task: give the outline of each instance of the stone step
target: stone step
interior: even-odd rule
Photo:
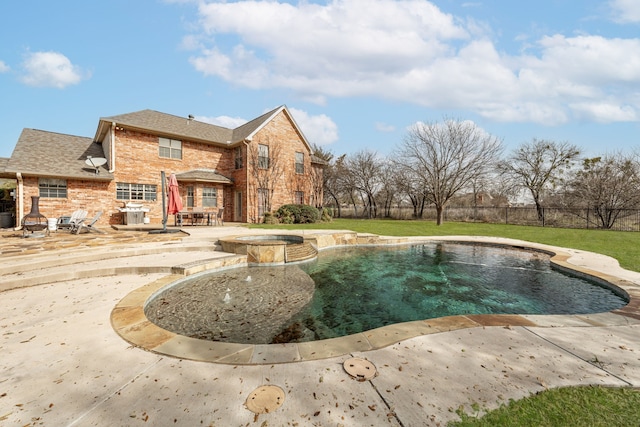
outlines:
[[[306,242],[299,244],[290,244],[286,246],[286,262],[292,262],[301,261],[309,259],[316,257],[318,252],[315,247],[311,244]]]

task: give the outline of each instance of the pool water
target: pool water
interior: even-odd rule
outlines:
[[[589,281],[554,270],[547,255],[538,252],[479,245],[447,243],[430,243],[410,246],[386,247],[349,247],[321,252],[316,260],[295,266],[277,267],[254,267],[207,274],[198,278],[199,289],[190,288],[189,280],[168,290],[181,295],[178,300],[163,292],[144,309],[150,320],[169,330],[183,334],[217,341],[267,343],[311,341],[353,334],[396,323],[462,314],[583,314],[609,311],[623,306],[628,302],[612,290]],[[302,290],[295,284],[306,281],[305,276],[314,280],[315,289],[307,283]],[[225,288],[230,291],[230,300],[222,301]],[[289,293],[296,303],[292,305],[287,302]],[[234,313],[244,321],[230,320]]]

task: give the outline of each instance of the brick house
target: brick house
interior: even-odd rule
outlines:
[[[77,209],[86,209],[92,217],[96,211],[104,211],[98,224],[122,224],[123,216],[119,209],[130,203],[142,204],[151,224],[160,224],[163,218],[161,172],[176,174],[185,211],[194,210],[213,212],[223,209],[223,220],[229,222],[258,222],[266,211],[274,211],[281,205],[290,203],[319,204],[322,200],[322,161],[314,156],[309,143],[286,107],[280,106],[235,129],[230,129],[194,120],[192,116],[180,117],[150,110],[100,118],[94,138],[67,135],[24,128],[10,159],[0,159],[0,178],[16,179],[16,217],[18,222],[31,209],[31,196],[40,196],[39,211],[50,219],[67,215]],[[96,168],[88,165],[87,158],[95,159],[106,159],[105,164]]]

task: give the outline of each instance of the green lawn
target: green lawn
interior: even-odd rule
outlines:
[[[250,225],[255,228],[304,229],[337,229],[391,236],[444,236],[461,235],[503,237],[558,246],[585,250],[608,255],[617,259],[623,268],[640,272],[640,234],[632,232],[622,232],[601,230],[562,229],[496,224],[474,223],[446,223],[438,227],[434,222],[387,220],[357,220],[337,219],[330,223],[298,225]],[[640,426],[640,390],[627,388],[573,387],[550,390],[506,405],[479,418],[472,414],[459,413],[462,421],[450,425],[461,426],[605,426]]]
[[[513,238],[532,242],[585,250],[608,255],[617,259],[622,267],[635,271],[640,271],[640,233],[599,230],[567,229],[480,223],[460,223],[452,222],[438,226],[433,222],[421,221],[336,219],[330,223],[283,225],[250,225],[257,228],[304,229],[343,229],[366,233],[391,236],[440,236],[463,235]]]

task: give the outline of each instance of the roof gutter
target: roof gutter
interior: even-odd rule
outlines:
[[[18,185],[17,188],[17,196],[18,204],[17,208],[16,225],[15,230],[21,229],[21,223],[19,222],[24,216],[24,199],[23,197],[24,193],[23,180],[21,172],[16,172],[16,177]]]
[[[109,164],[110,168],[108,169],[109,173],[113,173],[115,170],[115,133],[116,123],[112,121],[110,131],[110,155]]]

